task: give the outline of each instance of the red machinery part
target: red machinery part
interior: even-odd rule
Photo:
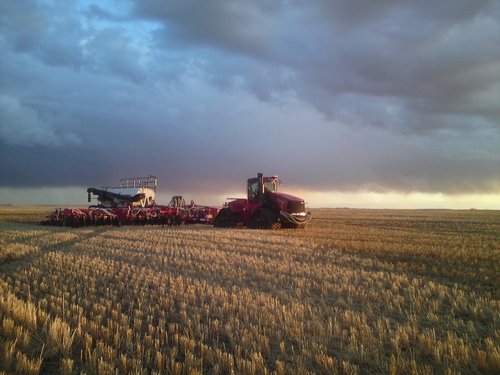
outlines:
[[[41,224],[71,227],[91,226],[100,225],[144,225],[148,224],[167,225],[198,224],[212,224],[214,218],[217,214],[219,210],[218,208],[194,205],[190,207],[153,206],[149,207],[123,207],[113,208],[93,207],[77,209],[75,208],[58,208]]]

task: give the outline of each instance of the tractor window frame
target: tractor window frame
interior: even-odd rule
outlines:
[[[265,180],[264,183],[264,192],[276,192],[277,190],[277,186],[276,181],[272,180]]]
[[[248,199],[254,201],[258,199],[258,180],[254,180],[256,181],[248,181],[247,194]]]

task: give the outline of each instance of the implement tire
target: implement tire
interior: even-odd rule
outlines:
[[[73,217],[69,216],[67,216],[63,218],[62,222],[62,226],[65,227],[72,227],[73,225]]]

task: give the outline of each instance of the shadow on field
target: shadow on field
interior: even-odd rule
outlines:
[[[0,264],[0,273],[8,274],[16,272],[30,266],[34,262],[40,258],[48,251],[63,251],[82,241],[87,241],[94,237],[98,236],[108,229],[104,227],[90,228],[85,228],[81,230],[68,230],[68,228],[50,227],[45,227],[32,223],[19,223],[5,222],[0,224],[0,232],[8,235],[9,231],[16,232],[25,232],[25,235],[20,235],[13,241],[5,241],[9,244],[33,245],[39,248],[35,251],[19,257],[14,256],[5,258]],[[66,234],[75,235],[68,239],[60,239],[58,238]],[[31,235],[30,231],[34,231]]]

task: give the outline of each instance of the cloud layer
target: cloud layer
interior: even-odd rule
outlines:
[[[341,190],[408,191],[457,193],[500,192],[500,4],[495,1],[380,1],[273,1],[236,2],[225,0],[206,2],[192,1],[44,1],[22,0],[0,3],[0,186],[79,186],[109,184],[125,176],[155,173],[169,190],[230,191],[241,188],[245,178],[258,172],[279,173],[288,184],[313,191]]]

